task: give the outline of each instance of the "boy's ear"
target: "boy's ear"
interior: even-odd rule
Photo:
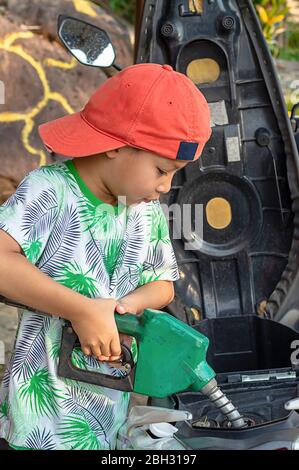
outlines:
[[[105,152],[107,157],[108,158],[113,159],[117,157],[125,147],[120,147],[122,148],[113,149]]]
[[[107,157],[108,158],[112,159],[116,157],[118,154],[120,149],[112,149],[114,150],[110,150],[105,152]]]

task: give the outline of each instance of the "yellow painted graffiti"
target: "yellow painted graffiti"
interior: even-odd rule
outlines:
[[[94,6],[91,1],[85,0],[73,0],[73,5],[77,12],[85,14],[92,17],[96,17],[97,15],[96,11],[94,10]]]
[[[77,66],[77,61],[73,57],[69,63],[51,58],[44,59],[42,63],[31,56],[22,46],[14,43],[20,39],[29,39],[34,37],[33,33],[29,31],[21,32],[11,32],[0,39],[0,50],[15,54],[22,58],[34,68],[43,88],[42,98],[28,113],[16,112],[4,112],[0,113],[0,122],[11,122],[24,121],[24,126],[21,133],[22,142],[25,148],[30,154],[39,156],[39,164],[42,165],[46,163],[46,155],[44,150],[34,148],[30,143],[30,136],[35,124],[35,119],[41,110],[45,108],[50,100],[58,102],[70,114],[74,112],[67,100],[61,93],[51,90],[44,67],[54,67],[69,70]],[[73,5],[77,12],[82,13],[91,17],[96,17],[97,13],[95,9],[95,5],[89,0],[72,0]]]
[[[73,113],[74,111],[64,96],[58,92],[52,91],[49,84],[43,65],[24,50],[22,46],[14,43],[19,39],[29,39],[35,36],[32,32],[26,31],[28,32],[15,32],[7,34],[4,38],[0,38],[0,50],[15,54],[22,58],[34,68],[41,83],[43,88],[43,92],[41,100],[27,113],[15,112],[4,112],[0,113],[0,122],[9,122],[24,121],[24,126],[21,134],[22,142],[27,151],[31,154],[39,156],[39,164],[42,165],[46,163],[46,155],[44,150],[32,147],[29,142],[31,132],[35,124],[35,118],[46,106],[50,100],[56,101],[69,113]],[[72,59],[70,63],[66,63],[49,58],[44,60],[44,65],[48,66],[57,67],[68,69],[74,68],[77,64],[76,60]]]
[[[50,58],[48,58],[43,61],[46,66],[54,67],[64,69],[71,69],[77,66],[77,60],[73,57],[70,63],[68,63],[58,60]]]

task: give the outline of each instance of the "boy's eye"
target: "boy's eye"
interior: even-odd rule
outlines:
[[[160,175],[167,175],[167,172],[164,171],[157,167],[157,169]]]

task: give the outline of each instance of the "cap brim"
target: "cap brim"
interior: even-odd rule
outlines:
[[[123,147],[128,144],[105,134],[99,130],[96,130],[86,123],[79,112],[59,118],[41,125],[38,128],[39,134],[44,144],[49,150],[62,155],[74,157],[82,157],[99,153],[114,149]]]

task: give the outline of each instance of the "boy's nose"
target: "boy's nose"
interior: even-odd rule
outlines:
[[[159,193],[168,193],[170,191],[172,180],[172,178],[169,178],[166,180],[158,186],[156,190],[158,194]]]

